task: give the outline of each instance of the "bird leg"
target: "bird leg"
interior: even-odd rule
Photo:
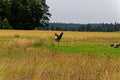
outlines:
[[[58,41],[58,45],[59,47],[59,43]]]

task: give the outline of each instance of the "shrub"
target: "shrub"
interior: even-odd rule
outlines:
[[[4,20],[1,20],[0,18],[0,29],[12,29],[12,27],[10,25],[8,20],[7,19],[6,17]]]

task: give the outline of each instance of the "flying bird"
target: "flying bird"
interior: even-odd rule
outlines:
[[[59,44],[59,43],[63,35],[63,32],[61,32],[59,36],[56,32],[55,35],[55,41],[58,42],[58,46]]]

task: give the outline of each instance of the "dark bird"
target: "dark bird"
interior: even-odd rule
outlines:
[[[56,32],[55,35],[55,41],[58,42],[58,46],[59,44],[59,43],[62,37],[63,33],[62,31],[59,36]]]
[[[118,48],[120,47],[120,44],[114,43],[110,45],[111,47]]]

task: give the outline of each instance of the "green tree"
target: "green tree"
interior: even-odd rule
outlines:
[[[0,2],[0,6],[1,4],[3,5],[1,6],[0,7],[0,13],[2,13],[2,15],[0,15],[1,19],[7,18],[7,19],[12,27],[14,28],[12,29],[29,29],[27,30],[35,29],[37,27],[43,26],[42,27],[47,25],[48,22],[51,15],[49,12],[48,8],[49,10],[49,8],[46,3],[45,0],[1,0]],[[4,2],[4,6],[3,4]],[[3,11],[4,10],[6,11]]]
[[[0,29],[12,29],[12,28],[9,23],[6,17],[5,19],[1,20],[0,18]]]
[[[0,29],[11,29],[13,27],[11,27],[7,18],[8,17],[10,16],[10,8],[11,10],[10,6],[10,2],[9,4],[8,0],[1,0],[0,3]]]
[[[8,17],[10,16],[10,9],[11,9],[10,5],[11,5],[9,1],[7,0],[0,0],[0,16],[1,20],[3,20]]]

